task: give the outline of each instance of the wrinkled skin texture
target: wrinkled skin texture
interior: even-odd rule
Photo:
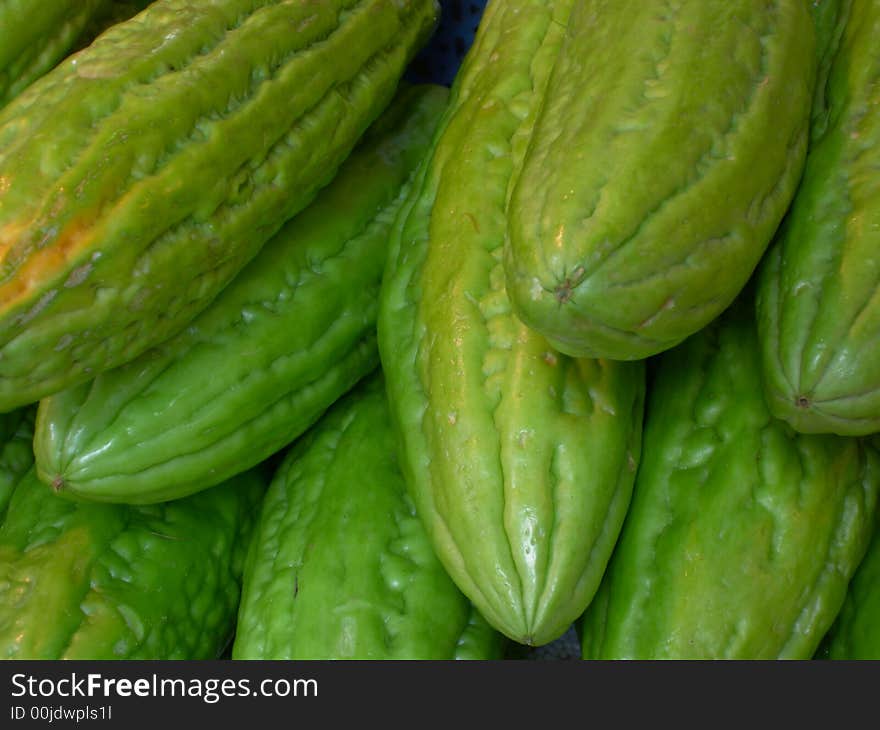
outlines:
[[[587,605],[603,571],[627,507],[638,458],[644,390],[644,364],[563,357],[513,314],[505,288],[502,260],[507,198],[563,35],[570,3],[535,0],[496,0],[487,6],[476,39],[460,70],[431,155],[426,159],[394,228],[382,290],[378,324],[379,346],[408,487],[437,553],[458,586],[495,628],[522,645],[542,645],[560,636]]]
[[[94,24],[115,6],[113,0],[23,0],[0,0],[0,108],[58,63],[94,30]]]
[[[183,331],[125,365],[102,374],[88,383],[65,390],[40,401],[35,446],[38,474],[44,482],[68,497],[105,502],[150,503],[184,496],[209,487],[263,460],[298,437],[341,395],[379,364],[376,328],[379,289],[387,253],[389,231],[408,182],[428,146],[449,94],[445,87],[425,85],[403,88],[342,166],[334,179],[303,212],[289,220],[227,288]]]
[[[505,248],[506,283],[516,314],[568,355],[626,360],[644,358],[666,350],[709,323],[728,306],[752,274],[780,222],[796,188],[805,157],[816,68],[814,27],[806,0],[678,0],[665,2],[638,0],[586,0],[575,5],[508,209],[508,238]]]
[[[831,629],[822,644],[819,657],[838,660],[880,660],[880,623],[876,620],[880,612],[880,531],[876,526],[872,540],[864,557],[850,583],[844,603]]]
[[[29,87],[0,112],[0,412],[31,402],[122,364],[178,332],[212,301],[287,219],[306,206],[334,174],[368,126],[389,103],[408,62],[436,25],[436,0],[330,0],[323,2],[264,0],[158,0],[134,18],[117,24]]]
[[[427,534],[408,496],[398,461],[382,374],[376,372],[338,403],[290,450],[276,472],[263,505],[260,525],[249,553],[233,654],[233,659],[498,659],[503,646],[500,635],[488,626],[454,584],[435,555]]]
[[[642,458],[628,515],[601,587],[583,619],[583,657],[589,659],[810,659],[839,610],[849,581],[864,554],[873,529],[880,474],[880,456],[872,446],[857,439],[799,434],[770,414],[761,394],[758,350],[751,289],[722,318],[659,358],[647,403]]]
[[[761,265],[757,304],[766,397],[773,413],[804,433],[834,433],[859,437],[880,431],[880,301],[880,256],[880,108],[880,4],[874,0],[841,3],[844,11],[841,36],[835,48],[832,34],[830,70],[820,93],[824,106],[817,111],[812,143],[800,187],[778,238]]]
[[[54,495],[41,484],[31,468],[17,484],[0,530],[0,657],[8,659],[218,659],[232,637],[239,600],[243,564],[267,478],[261,470],[248,471],[223,484],[187,499],[151,506],[77,504]]]

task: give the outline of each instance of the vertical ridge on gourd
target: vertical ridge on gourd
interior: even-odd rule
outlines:
[[[869,443],[853,438],[799,434],[770,414],[761,394],[757,336],[750,288],[719,319],[658,359],[647,404],[642,456],[629,512],[597,596],[584,615],[582,626],[583,656],[587,659],[810,659],[839,612],[849,583],[866,550],[874,527],[880,476],[880,455]]]
[[[448,88],[436,85],[405,85],[369,129],[331,181],[303,211],[288,221],[223,291],[185,329],[130,362],[41,400],[34,446],[39,477],[67,496],[98,501],[146,503],[178,498],[209,487],[269,457],[305,431],[333,401],[379,364],[376,334],[378,294],[387,253],[389,232],[416,168],[427,149],[448,98]]]
[[[82,38],[82,34],[89,29],[93,21],[108,11],[115,4],[110,0],[14,0],[0,0],[0,109],[34,81],[50,70],[69,53]]]
[[[506,282],[516,313],[562,352],[576,356],[641,359],[668,349],[708,323],[730,304],[752,273],[788,206],[803,166],[816,67],[814,29],[806,0],[681,0],[662,2],[638,0],[586,0],[575,7],[511,198],[505,256]]]
[[[267,481],[262,467],[241,474],[219,486],[185,499],[149,506],[78,504],[56,497],[41,484],[31,468],[15,486],[5,520],[0,525],[0,657],[8,659],[217,659],[229,644],[235,625],[244,560]]]
[[[441,561],[461,589],[495,628],[522,644],[544,644],[561,635],[585,607],[597,585],[626,510],[639,451],[644,375],[643,364],[571,359],[559,354],[513,315],[505,289],[501,257],[508,194],[562,38],[572,3],[535,0],[493,0],[487,4],[476,38],[455,79],[449,107],[394,229],[381,295],[378,324],[379,348],[408,486]]]
[[[409,60],[433,29],[438,11],[434,0],[336,0],[321,3],[244,0],[158,0],[133,19],[118,24],[35,83],[0,112],[0,410],[33,401],[124,363],[175,333],[204,308],[290,216],[302,209],[331,178],[366,128],[389,102]]]
[[[801,432],[864,435],[880,430],[880,356],[876,350],[880,329],[880,255],[880,86],[880,1],[864,0],[842,5],[844,29],[821,93],[825,109],[814,122],[815,133],[800,186],[783,226],[760,269],[757,307],[763,359],[765,392],[772,411]]]
[[[876,523],[873,536],[865,555],[850,582],[843,605],[831,628],[822,643],[817,657],[835,660],[880,660],[880,627],[876,619],[880,606],[880,528],[880,523]]]
[[[337,403],[288,451],[275,473],[263,504],[260,521],[246,563],[242,598],[232,659],[421,659],[445,660],[457,658],[488,659],[501,657],[503,643],[499,634],[491,630],[445,572],[414,509],[399,468],[383,377],[377,370]]]

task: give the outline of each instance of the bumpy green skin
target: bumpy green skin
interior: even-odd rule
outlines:
[[[875,529],[872,540],[864,557],[850,583],[844,603],[822,646],[821,658],[840,660],[880,660],[880,583],[880,530]]]
[[[739,300],[722,318],[659,359],[647,403],[642,458],[629,512],[600,590],[585,614],[582,629],[583,657],[590,659],[810,659],[840,609],[848,583],[865,552],[873,527],[880,472],[880,454],[857,439],[799,434],[771,416],[761,396],[757,339],[750,297]]]
[[[783,228],[761,267],[757,306],[766,394],[772,412],[803,433],[833,433],[857,436],[880,431],[880,302],[876,296],[880,279],[880,110],[880,3],[873,1],[852,2],[843,36],[832,63],[824,95],[827,111],[809,153],[801,184]]]
[[[16,484],[34,463],[33,440],[36,408],[32,405],[4,414],[0,414],[0,519],[1,521]]]
[[[110,0],[6,0],[0,0],[0,107],[4,106],[30,84],[47,72],[73,50],[85,31],[97,16],[104,14],[114,3]]]
[[[425,153],[449,94],[444,86],[424,85],[403,88],[330,183],[307,209],[289,221],[220,295],[183,331],[129,363],[41,401],[34,444],[39,478],[66,496],[108,502],[147,503],[176,498],[207,488],[265,459],[299,436],[342,394],[379,364],[376,330],[379,289],[387,253],[389,230],[404,197],[406,184]]]
[[[379,346],[408,486],[440,559],[460,588],[494,627],[521,644],[543,645],[562,634],[587,605],[603,571],[628,504],[638,458],[644,388],[644,365],[560,357],[547,342],[516,319],[505,291],[502,257],[507,195],[563,33],[570,3],[536,0],[496,0],[487,6],[476,38],[460,70],[434,146],[395,225],[382,289],[378,324]]]
[[[505,252],[506,282],[516,313],[564,354],[625,360],[643,358],[672,347],[719,315],[742,289],[766,249],[794,193],[804,162],[816,66],[814,28],[807,0],[683,0],[661,4],[636,0],[585,0],[574,9],[509,207],[508,239]]]
[[[274,476],[263,505],[260,523],[247,562],[232,659],[456,659],[460,645],[471,658],[501,658],[502,639],[478,616],[441,566],[409,497],[397,461],[395,440],[381,373],[376,373],[343,398],[290,450]]]
[[[268,477],[261,471],[251,470],[215,488],[182,500],[148,507],[78,504],[53,496],[30,469],[16,487],[4,522],[0,527],[0,659],[217,659],[231,640],[239,601],[243,564]]]
[[[436,24],[436,0],[158,0],[134,18],[114,26],[35,83],[0,112],[0,411],[33,401],[121,364],[179,331],[215,297],[287,219],[304,207],[331,178],[367,127],[389,103],[407,63]]]

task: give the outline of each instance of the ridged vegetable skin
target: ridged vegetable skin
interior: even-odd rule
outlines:
[[[627,507],[639,453],[644,377],[643,364],[562,357],[514,316],[505,290],[502,260],[507,196],[565,27],[569,3],[537,0],[496,0],[487,5],[477,37],[460,70],[432,150],[395,225],[382,291],[378,324],[380,354],[401,449],[401,463],[411,494],[440,559],[460,588],[494,627],[519,643],[540,645],[560,636],[587,605],[603,571]]]
[[[379,364],[376,331],[379,289],[387,253],[389,232],[409,180],[427,148],[448,97],[448,89],[436,84],[404,87],[343,164],[335,178],[304,211],[290,219],[218,297],[180,333],[124,365],[40,401],[34,446],[39,477],[58,492],[69,497],[106,502],[150,503],[184,496],[211,486],[269,457],[305,431],[334,401]]]
[[[803,179],[781,232],[762,265],[757,300],[766,396],[772,412],[803,433],[834,433],[858,437],[880,431],[880,301],[877,296],[880,274],[880,99],[880,1],[857,0],[843,4],[845,25],[821,94],[825,104],[817,118]]]
[[[275,474],[262,507],[261,520],[248,557],[236,638],[232,655],[234,659],[500,659],[503,643],[453,583],[438,560],[410,499],[399,467],[383,377],[378,371],[336,404],[288,453]]]
[[[363,132],[389,103],[408,62],[434,27],[437,13],[436,0],[185,0],[158,0],[133,19],[118,24],[35,83],[0,112],[0,411],[31,402],[123,363],[179,331],[215,297],[289,217],[303,208],[331,178]]]
[[[183,500],[145,507],[76,504],[49,493],[31,468],[17,484],[0,530],[0,659],[218,659],[233,636],[245,556],[267,480],[262,470],[251,470],[215,488]]]
[[[880,522],[875,526],[874,535],[865,555],[849,584],[843,605],[828,634],[823,641],[818,657],[836,660],[880,660],[880,623],[876,619],[880,612],[880,530]]]
[[[880,455],[869,443],[850,438],[798,434],[770,414],[761,394],[758,346],[751,296],[744,295],[719,320],[659,358],[646,407],[643,452],[630,509],[602,585],[585,615],[582,628],[584,659],[810,659],[838,613],[849,583],[866,550],[874,527],[880,476]]]
[[[708,324],[730,304],[754,271],[791,201],[803,167],[816,71],[815,31],[807,0],[683,0],[661,3],[638,0],[583,0],[573,9],[508,208],[508,238],[505,254],[506,283],[516,313],[560,351],[574,356],[639,359],[665,351]]]
[[[71,51],[96,18],[106,13],[114,4],[112,0],[0,0],[0,109],[37,79],[49,71]]]

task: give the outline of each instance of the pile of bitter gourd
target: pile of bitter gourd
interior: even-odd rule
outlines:
[[[880,470],[880,75],[880,0],[490,0],[452,87],[407,81],[409,63],[431,40],[444,5],[431,0],[188,0],[58,2],[50,14],[35,0],[0,0],[0,658],[501,659],[550,644],[576,626],[584,659],[880,657],[877,506]]]

